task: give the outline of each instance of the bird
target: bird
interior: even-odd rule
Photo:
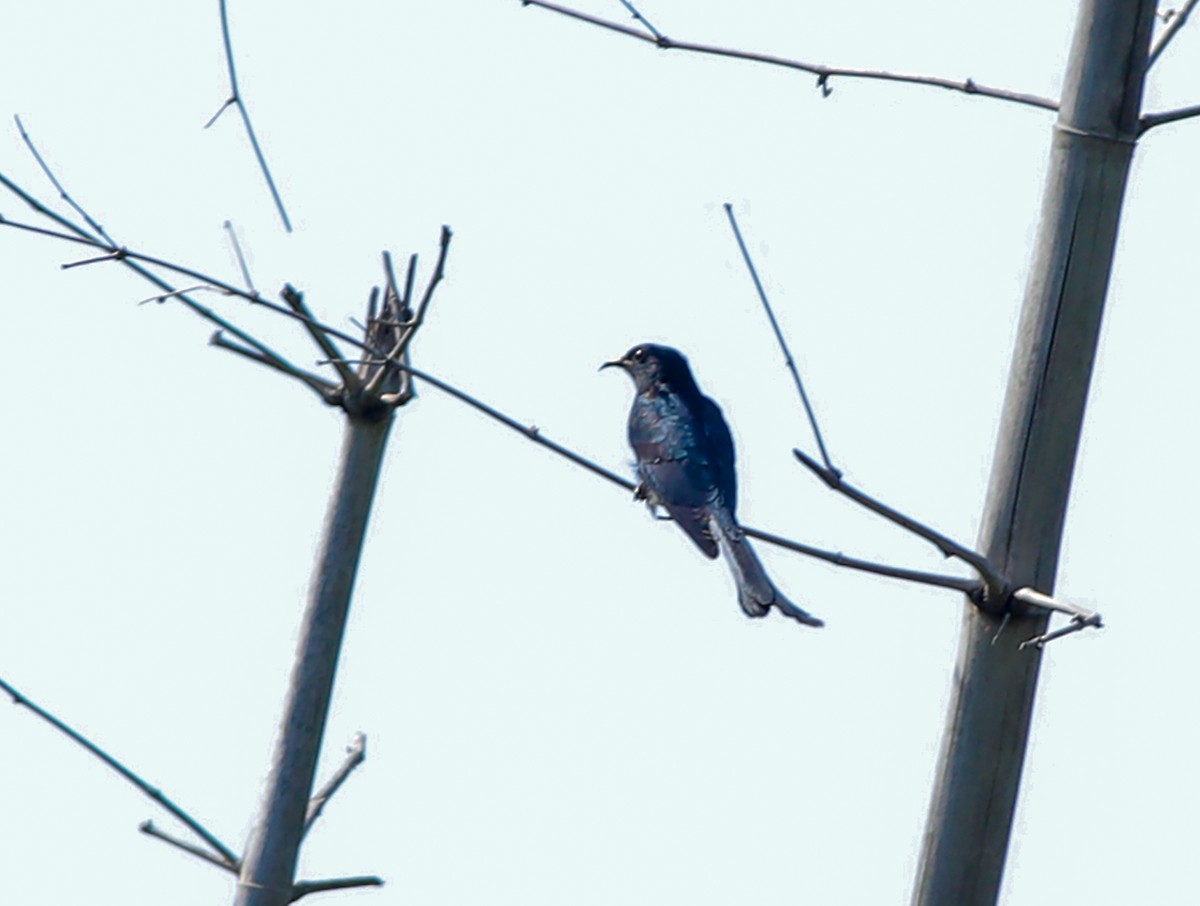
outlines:
[[[640,481],[634,497],[645,501],[654,514],[661,506],[710,560],[722,556],[731,570],[742,610],[750,617],[764,617],[773,606],[785,615],[814,628],[825,623],[790,601],[771,581],[736,519],[737,483],[733,438],[719,405],[700,391],[685,356],[673,347],[641,342],[616,360],[603,363],[600,370],[616,366],[630,375],[636,388],[627,426],[628,440],[636,456]]]

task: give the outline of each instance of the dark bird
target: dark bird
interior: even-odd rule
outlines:
[[[622,367],[633,379],[636,391],[628,421],[628,439],[637,457],[637,466],[641,482],[636,492],[654,511],[661,505],[707,557],[715,559],[720,552],[731,569],[742,609],[750,617],[763,617],[773,605],[786,615],[813,627],[824,623],[789,601],[772,583],[735,518],[737,490],[734,450],[731,433],[718,405],[699,390],[685,357],[673,348],[643,342],[629,350],[625,355],[600,367]]]

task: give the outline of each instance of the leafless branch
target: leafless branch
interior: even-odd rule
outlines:
[[[1185,0],[1184,4],[1178,10],[1172,10],[1167,23],[1158,37],[1152,45],[1146,65],[1147,71],[1151,68],[1179,31],[1183,28],[1196,5],[1200,0]]]
[[[260,297],[251,295],[231,285],[191,269],[178,266],[166,261],[124,249],[114,249],[92,236],[79,225],[48,208],[0,172],[0,183],[37,212],[67,229],[68,234],[16,221],[0,216],[0,225],[27,232],[108,251],[107,255],[91,260],[91,264],[116,259],[146,280],[164,291],[164,298],[174,297],[199,316],[269,356],[276,355],[253,337],[192,298],[187,292],[178,289],[142,265],[141,262],[186,275],[211,285],[214,289],[280,310],[280,306],[275,306]]]
[[[785,363],[793,378],[797,391],[806,413],[827,471],[840,476],[840,471],[834,467],[827,452],[815,415],[805,390],[795,362],[766,294],[755,265],[749,253],[730,204],[725,202],[724,208],[740,250],[753,281],[776,338],[785,356]]]
[[[1,678],[0,688],[11,697],[14,704],[23,706],[92,754],[179,820],[231,865],[236,865],[239,861],[232,851],[186,812],[156,788],[74,729],[24,696]]]
[[[307,810],[304,829],[305,834],[309,831],[319,817],[328,802],[357,766],[365,760],[366,736],[360,732],[355,734],[350,745],[346,749],[347,755],[342,764],[330,779],[310,799]]]
[[[1155,113],[1145,114],[1140,117],[1138,135],[1143,135],[1152,128],[1169,123],[1200,116],[1200,105],[1191,105],[1191,106]]]
[[[406,353],[412,338],[423,323],[435,290],[444,277],[444,268],[452,233],[448,226],[443,225],[440,238],[439,253],[435,268],[421,300],[411,318],[398,325],[398,339],[385,359],[398,361],[402,364],[407,364]],[[410,259],[404,298],[397,300],[397,311],[406,309],[411,310],[411,299],[416,263],[415,253]],[[366,392],[373,393],[379,390],[387,373],[387,368],[381,368],[375,374],[366,388]],[[388,255],[385,259],[385,269],[389,285],[389,293],[398,295]]]
[[[840,474],[826,469],[798,448],[792,451],[798,460],[812,471],[832,489],[841,493],[863,506],[935,545],[947,557],[956,557],[971,566],[985,582],[987,597],[992,600],[1001,600],[1007,586],[1005,579],[984,556],[956,542],[933,529],[890,507],[846,482]]]
[[[1074,617],[1065,627],[1029,638],[1019,644],[1018,648],[1022,650],[1030,647],[1041,649],[1049,642],[1082,630],[1089,627],[1101,628],[1102,624],[1100,614],[1094,614],[1089,617]]]
[[[356,393],[360,386],[357,376],[347,363],[341,352],[326,331],[317,327],[317,321],[303,299],[303,294],[289,284],[281,290],[280,295],[291,311],[301,316],[301,323],[315,344],[325,355],[327,360],[336,370],[348,393]]]
[[[800,543],[760,530],[743,527],[743,532],[748,536],[842,567],[916,583],[961,591],[974,599],[982,590],[979,581],[967,578],[902,568],[846,556],[839,552],[832,552]]]
[[[339,389],[336,385],[293,365],[272,352],[267,354],[231,342],[224,337],[221,331],[217,330],[210,336],[209,345],[232,352],[260,365],[265,366],[300,381],[311,389],[327,404],[336,405],[340,397]]]
[[[369,886],[382,886],[385,881],[377,876],[355,876],[350,877],[311,881],[300,881],[295,883],[289,902],[294,902],[312,893],[335,890]]]
[[[232,223],[230,220],[225,220],[223,225],[226,230],[240,270],[247,288],[252,293],[257,294],[257,290],[250,274],[244,254]]]
[[[58,193],[60,198],[68,204],[85,222],[94,232],[94,237],[103,240],[110,248],[117,245],[98,222],[97,222],[70,196],[42,157],[25,128],[19,116],[14,115],[14,120],[17,126],[20,136],[42,171]]]
[[[665,36],[655,28],[635,6],[627,0],[619,0],[622,4],[631,14],[633,19],[642,23],[645,27],[657,41],[665,40]]]
[[[205,128],[211,127],[229,106],[236,105],[241,115],[249,140],[284,226],[289,233],[293,229],[254,131],[249,114],[239,88],[231,43],[226,0],[220,0],[220,12],[223,40],[228,73],[230,81],[230,96],[212,118],[206,123]]]
[[[1029,94],[984,86],[969,78],[960,82],[939,77],[881,71],[826,66],[787,58],[706,44],[674,40],[663,35],[655,36],[630,27],[545,0],[521,0],[523,6],[535,6],[606,29],[624,34],[667,50],[680,50],[756,62],[807,72],[817,76],[817,85],[827,97],[831,92],[828,82],[833,77],[856,78],[925,85],[1008,101],[1019,104],[1053,111],[1058,109],[1058,104],[1053,100]]]
[[[160,829],[148,820],[141,823],[138,829],[143,833],[160,840],[170,845],[232,873],[236,874],[239,870],[239,866],[235,863],[231,863],[201,847],[176,837]]]

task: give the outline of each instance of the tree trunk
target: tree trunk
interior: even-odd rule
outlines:
[[[292,898],[296,861],[301,841],[356,572],[393,412],[389,407],[380,420],[347,419],[339,469],[310,588],[287,698],[266,787],[239,877],[235,906],[283,906]]]
[[[1153,0],[1083,0],[1079,11],[1052,148],[1037,247],[1026,292],[978,546],[1017,588],[1026,585],[1051,594],[1053,589],[1070,486],[1110,272],[1123,196],[1135,141],[1155,5]],[[1041,656],[1037,649],[1018,650],[1019,642],[1044,630],[1049,616],[1043,613],[1018,613],[1002,631],[998,613],[965,607],[954,685],[912,902],[917,906],[981,906],[997,902],[1024,757]]]

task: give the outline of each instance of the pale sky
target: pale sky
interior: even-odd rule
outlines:
[[[222,222],[235,222],[259,288],[296,284],[319,314],[342,327],[361,314],[384,248],[432,264],[442,223],[456,232],[444,280],[413,361],[611,468],[633,475],[624,429],[630,383],[596,367],[642,339],[677,345],[734,427],[744,522],[809,543],[916,568],[955,570],[932,549],[835,496],[791,459],[792,446],[816,449],[720,206],[732,203],[804,374],[834,460],[856,484],[969,544],[975,540],[1042,192],[1053,114],[931,88],[834,79],[829,99],[802,73],[660,50],[507,0],[307,6],[229,2],[242,89],[297,231],[283,233],[235,113],[201,131],[228,93],[216,3],[12,4],[0,40],[0,111],[19,114],[60,178],[120,243],[238,281]],[[328,776],[355,730],[368,734],[368,759],[329,806],[302,853],[302,877],[379,873],[384,889],[322,896],[385,905],[905,904],[910,895],[955,658],[962,601],[953,594],[856,574],[759,545],[777,584],[829,624],[822,630],[741,615],[728,574],[621,492],[427,387],[397,418],[365,550],[319,776]],[[0,676],[126,761],[240,852],[258,805],[342,425],[302,387],[205,345],[211,328],[176,305],[135,305],[155,290],[113,263],[59,270],[86,250],[0,230],[0,283],[7,333],[4,469],[0,469]],[[1136,153],[1067,528],[1058,594],[1102,611],[1109,626],[1048,648],[1002,903],[1183,903],[1193,896],[1198,782],[1190,575],[1200,494],[1194,480],[1200,120],[1151,131]],[[0,860],[8,903],[228,902],[234,879],[136,832],[141,820],[173,821],[118,776],[23,710],[0,708]],[[832,64],[929,73],[1057,97],[1076,6],[1059,0],[833,4],[646,1],[641,9],[666,34]],[[1151,73],[1146,110],[1200,103],[1200,23],[1190,24]],[[213,296],[214,305],[302,363],[319,358],[295,326]],[[48,200],[53,197],[9,120],[0,129],[0,170]],[[579,7],[625,22],[618,0],[589,0]],[[0,215],[32,221],[21,202],[2,195]]]

